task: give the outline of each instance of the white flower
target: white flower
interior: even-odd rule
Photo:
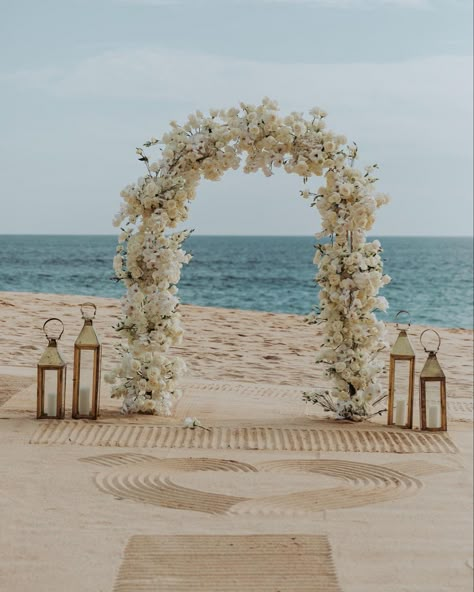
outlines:
[[[336,143],[330,140],[325,142],[324,147],[325,151],[329,153],[333,153],[336,149],[337,147]]]
[[[185,428],[194,428],[195,426],[195,424],[196,418],[188,417],[187,416],[184,420],[183,424]]]
[[[314,107],[309,111],[310,115],[311,115],[315,117],[325,117],[327,116],[327,112],[319,107]]]
[[[113,372],[109,372],[104,375],[104,381],[109,384],[113,384],[115,381],[115,375]]]
[[[186,428],[194,429],[197,427],[202,428],[202,429],[207,431],[211,431],[210,428],[203,426],[201,422],[196,418],[190,417],[186,417],[183,423],[183,427]]]
[[[340,195],[341,195],[344,197],[348,197],[351,195],[353,188],[351,184],[349,183],[345,183],[340,187],[339,191]]]
[[[149,399],[145,401],[144,401],[142,405],[142,411],[147,412],[153,412],[155,409],[155,402]]]

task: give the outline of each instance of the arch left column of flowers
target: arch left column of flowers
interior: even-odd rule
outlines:
[[[124,338],[120,347],[121,363],[106,379],[113,384],[112,397],[123,397],[123,412],[128,413],[138,411],[169,415],[180,394],[179,381],[186,367],[182,359],[169,354],[169,348],[182,342],[182,331],[177,288],[182,266],[191,259],[181,247],[189,232],[165,233],[187,218],[188,204],[195,196],[200,178],[218,180],[226,170],[239,168],[242,154],[246,154],[244,173],[260,171],[270,177],[273,167],[282,167],[289,173],[296,173],[306,180],[312,176],[324,176],[327,183],[316,192],[302,191],[303,197],[311,197],[323,217],[321,237],[331,237],[331,243],[320,245],[315,261],[319,266],[321,320],[325,325],[325,343],[319,358],[328,365],[327,375],[333,379],[334,388],[317,396],[333,398],[339,403],[340,416],[367,415],[366,406],[380,390],[376,379],[382,368],[372,359],[383,343],[384,324],[376,320],[372,310],[387,306],[383,298],[376,298],[378,289],[389,280],[382,272],[379,244],[365,242],[365,233],[373,223],[375,209],[387,201],[386,197],[373,191],[374,179],[369,169],[364,175],[353,168],[356,150],[345,146],[346,138],[326,130],[323,111],[314,108],[310,121],[297,112],[281,119],[276,103],[266,99],[258,107],[241,104],[241,109],[213,110],[208,117],[197,111],[182,127],[172,121],[171,131],[158,142],[164,146],[160,160],[151,163],[141,148],[136,150],[146,166],[147,174],[122,191],[123,204],[115,222],[121,229],[114,265],[116,277],[124,282],[127,292],[122,301],[122,317],[117,328]],[[159,140],[151,139],[144,147],[156,145]]]

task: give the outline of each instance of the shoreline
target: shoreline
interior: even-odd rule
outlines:
[[[213,380],[216,372],[224,379],[256,383],[260,382],[314,388],[325,384],[321,365],[314,364],[314,355],[322,342],[322,328],[317,325],[307,325],[302,315],[181,305],[184,339],[181,345],[171,350],[184,358],[189,368],[188,377]],[[68,361],[72,360],[73,343],[82,325],[78,304],[91,299],[97,306],[96,330],[103,344],[103,367],[106,371],[118,361],[114,348],[121,338],[113,328],[120,311],[119,299],[36,293],[0,292],[0,311],[3,315],[1,326],[3,335],[0,339],[0,366],[13,366],[34,367],[46,343],[41,327],[46,318],[61,317],[65,325],[65,333],[60,343]],[[473,330],[435,327],[442,339],[439,360],[447,375],[448,385],[448,397],[466,397],[472,395],[474,384],[470,363],[473,353]],[[409,334],[416,356],[416,368],[418,373],[426,357],[418,338],[427,325],[412,325]],[[394,342],[397,333],[394,324],[387,324],[390,344]],[[389,352],[385,351],[380,354],[388,366]],[[386,372],[381,378],[386,381]]]
[[[21,297],[30,295],[36,297],[44,297],[68,299],[81,299],[82,302],[85,299],[91,299],[95,301],[110,301],[118,304],[120,301],[120,297],[103,296],[84,294],[57,292],[38,292],[10,290],[0,291],[0,308],[1,310],[3,296],[8,303],[9,299],[8,296],[17,296]],[[255,309],[248,309],[233,307],[227,307],[208,305],[204,305],[180,302],[179,309],[193,308],[197,309],[221,311],[223,312],[228,311],[234,313],[253,313],[265,315],[274,315],[300,318],[305,320],[311,313],[301,313],[279,312]],[[471,332],[474,336],[474,328],[461,327],[450,325],[442,326],[433,324],[413,323],[411,327],[417,327],[421,330],[429,328],[451,331],[462,331]],[[381,319],[388,327],[397,325],[395,321],[390,321]]]

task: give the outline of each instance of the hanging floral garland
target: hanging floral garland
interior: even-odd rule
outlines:
[[[358,148],[347,146],[346,138],[326,129],[326,112],[318,108],[312,109],[307,120],[298,112],[282,118],[275,102],[265,98],[259,106],[240,103],[240,109],[212,110],[208,116],[197,110],[183,126],[171,121],[171,131],[158,140],[154,138],[144,144],[146,148],[159,143],[162,147],[161,159],[152,163],[141,148],[136,151],[146,167],[146,175],[122,191],[123,204],[114,224],[122,228],[113,267],[117,278],[125,283],[127,292],[122,301],[122,317],[116,328],[124,338],[120,347],[121,363],[106,379],[112,384],[112,397],[123,397],[123,413],[142,412],[170,415],[174,404],[180,396],[179,380],[186,368],[182,358],[169,354],[170,347],[180,343],[183,335],[177,290],[182,266],[192,258],[181,247],[190,232],[168,232],[188,217],[188,203],[194,199],[201,177],[216,181],[229,169],[238,169],[245,154],[244,172],[251,173],[261,170],[268,177],[278,167],[302,177],[305,183],[313,176],[323,177],[326,183],[316,191],[300,191],[321,213],[322,231],[315,237],[329,240],[318,245],[314,262],[319,268],[316,278],[320,286],[318,322],[323,322],[325,329],[324,346],[317,354],[318,362],[325,363],[333,384],[332,390],[304,394],[305,398],[335,412],[338,416],[352,419],[367,416],[372,403],[382,395],[378,379],[383,367],[376,355],[385,345],[385,326],[375,318],[374,309],[385,310],[388,302],[377,291],[391,280],[383,274],[380,242],[366,242],[366,234],[374,224],[376,208],[388,202],[388,196],[375,192],[374,165],[361,171],[354,167]]]

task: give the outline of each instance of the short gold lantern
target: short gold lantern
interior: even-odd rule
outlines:
[[[75,342],[74,349],[73,399],[72,404],[72,417],[76,419],[84,418],[95,419],[99,416],[100,371],[101,359],[101,346],[93,325],[93,320],[96,314],[96,306],[92,303],[85,303],[80,306],[84,325]]]
[[[410,429],[412,428],[413,420],[414,386],[415,364],[415,354],[407,334],[407,331],[411,324],[409,318],[405,328],[400,328],[398,321],[396,326],[399,334],[390,354],[389,382],[388,403],[388,425],[394,425]],[[402,315],[409,315],[408,311],[401,310],[396,316],[395,321]]]
[[[428,356],[420,375],[420,394],[419,398],[420,406],[420,426],[422,430],[441,431],[447,431],[446,379],[445,375],[437,359],[436,355],[440,349],[441,339],[437,332],[431,329],[426,329],[420,336],[420,341],[424,349]],[[429,349],[423,344],[422,337],[428,332],[435,333],[438,339],[438,344],[436,349]]]
[[[39,361],[37,367],[37,419],[50,418],[60,419],[65,417],[65,408],[66,368],[67,365],[62,358],[57,347],[57,343],[60,339],[64,331],[64,326],[61,320],[56,318],[50,318],[43,324],[43,330],[48,340],[48,344]]]

